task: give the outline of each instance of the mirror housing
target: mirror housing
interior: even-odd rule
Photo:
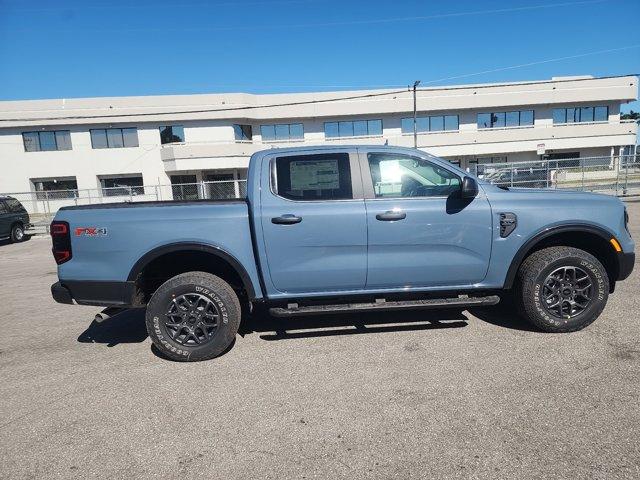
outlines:
[[[478,194],[479,190],[477,181],[473,178],[466,175],[463,179],[461,189],[461,197],[464,199],[470,199],[475,198]]]

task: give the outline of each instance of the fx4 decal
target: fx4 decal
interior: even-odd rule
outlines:
[[[87,236],[91,237],[100,236],[107,236],[107,229],[99,227],[77,227],[75,230],[75,236]]]

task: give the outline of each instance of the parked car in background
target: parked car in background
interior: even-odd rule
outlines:
[[[629,277],[634,265],[634,243],[628,231],[626,206],[616,197],[578,192],[502,187],[479,181],[450,163],[417,150],[382,146],[341,146],[262,150],[250,158],[246,200],[120,203],[60,208],[52,224],[53,253],[58,266],[59,281],[51,287],[54,299],[60,303],[122,307],[146,307],[147,330],[154,343],[166,356],[178,360],[202,360],[220,355],[233,343],[243,313],[263,303],[273,316],[290,317],[315,314],[451,307],[466,308],[492,305],[510,298],[529,322],[548,332],[572,332],[586,327],[600,315],[617,282]]]
[[[4,197],[0,196],[0,240],[5,240],[9,239],[12,242],[20,242],[26,239],[25,232],[31,225],[29,215],[24,207],[19,201],[12,197],[8,196]]]
[[[530,188],[543,188],[552,186],[553,182],[551,176],[552,171],[550,171],[547,165],[543,163],[537,163],[532,165],[503,168],[500,168],[495,170],[487,169],[486,174],[480,175],[480,179],[498,186],[510,186]]]

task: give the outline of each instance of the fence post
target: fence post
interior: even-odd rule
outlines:
[[[585,167],[584,162],[581,162],[582,183],[582,191],[586,190],[585,189]]]
[[[628,177],[629,163],[629,158],[628,156],[624,156],[625,176],[625,182],[623,190],[623,195],[627,195],[628,183]]]
[[[234,188],[235,198],[240,198],[240,191],[239,182],[236,178],[236,180],[234,180]]]
[[[550,184],[549,186],[549,163],[547,160],[546,165],[546,188],[549,188]]]
[[[616,197],[618,194],[619,183],[620,165],[620,155],[616,156],[618,157],[614,157],[614,164],[616,171],[615,192]]]
[[[50,217],[51,213],[49,198],[48,191],[45,191],[46,205],[46,213],[48,217],[49,215]]]
[[[200,183],[200,191],[201,195],[199,195],[200,200],[201,199],[205,199],[205,183],[206,182],[202,181]]]
[[[510,170],[510,186],[513,187],[513,176],[514,170],[513,166]]]

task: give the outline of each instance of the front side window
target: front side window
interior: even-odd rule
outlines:
[[[353,137],[362,136],[381,136],[383,132],[381,119],[373,119],[371,120],[341,121],[339,122],[324,122],[325,138]]]
[[[134,128],[120,128],[98,129],[91,129],[90,132],[91,140],[93,149],[112,148],[119,148],[138,147],[139,145],[138,141],[137,128],[133,127]]]
[[[26,152],[45,151],[70,150],[72,149],[70,136],[70,132],[67,130],[61,130],[59,131],[26,132],[22,133],[24,146]]]
[[[291,200],[306,201],[335,200],[352,199],[351,175],[349,161],[349,155],[345,153],[305,155],[279,157],[275,159],[275,184],[273,188],[275,194]]]
[[[448,196],[460,189],[461,181],[457,175],[424,159],[399,154],[379,153],[368,153],[368,159],[376,198],[419,197],[437,197]]]
[[[181,143],[185,142],[184,127],[179,125],[174,125],[172,126],[160,126],[160,132],[161,144],[177,143]]]
[[[304,129],[302,124],[299,123],[295,124],[287,124],[265,125],[260,126],[262,141],[279,141],[302,140],[304,139]]]
[[[252,126],[248,125],[234,124],[233,127],[234,133],[234,137],[236,141],[252,141]]]

